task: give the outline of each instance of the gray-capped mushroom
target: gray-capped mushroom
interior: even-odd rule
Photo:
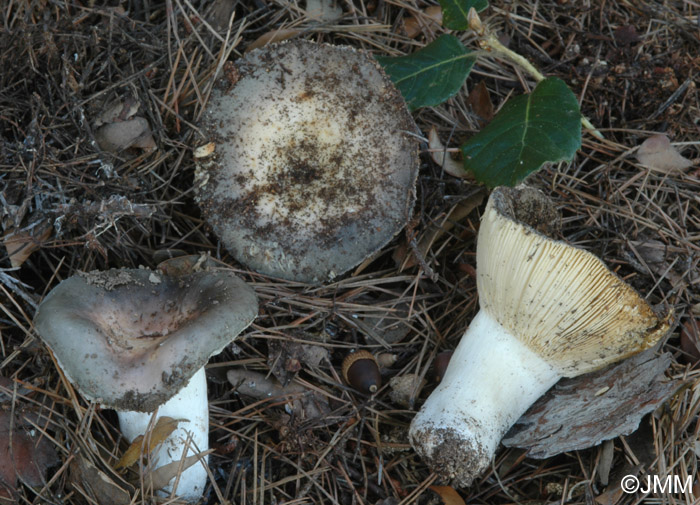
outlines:
[[[365,53],[349,47],[318,44],[298,40],[255,50],[236,62],[237,80],[223,78],[213,90],[204,116],[203,127],[208,142],[215,142],[215,154],[199,158],[195,184],[203,214],[228,250],[241,262],[261,273],[297,281],[319,283],[340,275],[379,250],[406,225],[413,205],[418,163],[418,143],[412,134],[417,129],[401,95],[374,59]]]
[[[481,306],[451,358],[445,376],[412,421],[409,433],[412,445],[433,470],[445,478],[454,480],[460,485],[468,485],[488,467],[500,440],[512,424],[542,395],[562,377],[573,377],[600,368],[651,347],[666,333],[668,326],[634,290],[613,273],[594,254],[547,237],[522,220],[525,214],[537,220],[546,215],[540,193],[525,189],[497,188],[492,194],[481,222],[477,246],[477,286]]]
[[[252,289],[231,273],[223,271],[206,271],[180,276],[169,276],[143,269],[116,269],[77,275],[64,280],[47,295],[40,305],[34,321],[37,332],[52,351],[65,375],[87,399],[117,411],[123,435],[130,441],[145,433],[154,411],[158,409],[158,417],[168,416],[175,419],[185,419],[152,457],[161,466],[208,449],[208,406],[204,366],[212,355],[217,354],[254,320],[257,314],[257,299]],[[208,477],[203,464],[197,463],[180,474],[176,494],[190,501],[201,498]],[[189,448],[184,444],[188,438],[191,442]]]

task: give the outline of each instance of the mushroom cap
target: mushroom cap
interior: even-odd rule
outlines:
[[[213,89],[202,123],[208,140],[216,142],[215,155],[198,159],[196,184],[200,206],[208,222],[234,257],[256,271],[285,279],[315,283],[323,282],[340,275],[381,249],[406,225],[413,205],[418,165],[418,141],[409,134],[417,129],[402,97],[376,61],[363,52],[349,47],[313,43],[299,40],[252,51],[236,63],[238,81],[223,79]]]
[[[84,396],[109,408],[150,412],[176,394],[213,354],[217,354],[254,320],[257,314],[257,298],[252,289],[230,272],[222,271],[201,272],[180,276],[167,276],[144,269],[114,269],[108,271],[80,274],[64,280],[47,295],[40,305],[34,321],[37,332],[53,352],[61,369]]]
[[[595,370],[651,347],[669,330],[668,322],[658,318],[648,303],[590,252],[551,238],[536,230],[550,227],[553,213],[550,202],[538,191],[531,188],[511,188],[499,187],[491,194],[479,229],[477,255],[477,283],[481,308],[523,343],[557,369],[563,377],[572,377]]]

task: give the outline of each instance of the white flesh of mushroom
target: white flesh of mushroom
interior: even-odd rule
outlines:
[[[240,76],[234,85],[224,80],[214,87],[202,123],[204,133],[217,144],[215,156],[198,159],[195,184],[202,213],[234,257],[258,272],[295,281],[319,283],[332,279],[375,253],[403,228],[412,209],[418,164],[417,143],[411,133],[416,127],[401,95],[375,60],[365,53],[346,46],[334,46],[297,40],[252,51],[235,64]]]
[[[652,346],[665,334],[668,325],[659,319],[645,301],[592,254],[541,234],[526,222],[547,222],[548,205],[539,192],[528,189],[497,188],[492,194],[481,222],[477,247],[477,286],[481,308],[453,355],[441,384],[431,395],[411,424],[409,435],[413,446],[435,472],[462,485],[468,485],[488,467],[500,440],[512,424],[561,377],[572,377],[595,370]]]
[[[189,383],[174,396],[157,409],[157,418],[153,420],[152,427],[156,424],[158,418],[169,417],[181,421],[178,426],[150,457],[155,469],[173,462],[179,462],[184,458],[208,450],[208,429],[209,425],[206,375],[203,367],[190,379]],[[207,481],[207,473],[205,467],[208,458],[205,457],[180,473],[175,495],[189,501],[196,501],[202,497]],[[152,413],[128,411],[117,411],[122,433],[131,442],[137,437],[145,434],[151,422]],[[171,480],[170,484],[163,490],[169,495],[173,489],[176,480]]]
[[[429,454],[439,450],[444,441],[445,429],[455,430],[449,435],[458,437],[460,444],[471,447],[475,465],[486,466],[506,431],[527,409],[535,401],[557,382],[560,376],[553,367],[524,345],[484,311],[480,311],[472,321],[450,360],[450,364],[440,384],[430,396],[411,424],[411,436],[421,436],[422,450]]]
[[[222,351],[257,315],[257,299],[253,290],[229,271],[206,271],[168,275],[144,269],[113,269],[75,275],[61,282],[43,300],[34,319],[36,331],[53,351],[59,366],[67,377],[87,399],[117,411],[123,433],[130,442],[146,432],[156,411],[159,418],[184,419],[155,453],[148,455],[149,467],[144,473],[144,489],[160,489],[164,486],[189,501],[199,501],[207,483],[206,459],[200,455],[208,449],[208,416],[207,387],[204,367],[209,357]],[[154,446],[151,440],[144,448]],[[169,478],[176,474],[177,482]]]

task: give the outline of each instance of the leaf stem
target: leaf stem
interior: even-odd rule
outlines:
[[[470,26],[480,37],[480,45],[484,50],[492,52],[524,70],[534,78],[538,82],[544,80],[545,76],[524,57],[503,45],[489,28],[482,23],[475,9],[471,7],[468,16]],[[599,139],[604,140],[604,137],[590,121],[585,116],[581,115],[581,122],[583,127],[590,131],[590,133]]]
[[[544,80],[545,76],[534,67],[527,59],[503,45],[494,34],[489,31],[487,31],[485,35],[481,40],[480,44],[482,48],[496,53],[527,72],[538,82]]]

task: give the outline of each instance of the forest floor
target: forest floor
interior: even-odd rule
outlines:
[[[308,17],[304,3],[270,0],[71,2],[60,0],[5,0],[0,23],[0,201],[5,250],[0,255],[0,397],[4,423],[0,430],[0,502],[45,504],[170,502],[141,487],[137,470],[113,470],[128,445],[120,436],[115,413],[84,400],[57,369],[55,360],[37,336],[32,323],[39,302],[59,282],[79,272],[124,267],[156,268],[163,259],[182,254],[209,254],[218,267],[232,269],[257,291],[260,317],[208,365],[211,436],[210,481],[203,503],[374,504],[535,504],[696,503],[700,496],[700,364],[700,169],[700,5],[690,0],[586,1],[549,0],[495,1],[480,16],[508,47],[529,59],[544,75],[560,77],[578,97],[582,112],[604,136],[603,141],[584,129],[583,145],[572,162],[546,166],[526,181],[547,194],[562,214],[560,238],[594,253],[656,308],[673,311],[673,327],[659,351],[672,355],[665,377],[686,385],[644,418],[637,433],[596,446],[542,459],[527,458],[523,449],[500,447],[492,467],[470,487],[450,491],[421,460],[408,443],[407,426],[435,384],[433,362],[438,353],[453,349],[479,307],[474,276],[476,236],[488,192],[471,181],[447,175],[422,145],[417,201],[410,226],[372,259],[329,285],[311,286],[269,278],[246,269],[228,254],[201,215],[194,198],[194,149],[206,142],[198,128],[214,74],[226,59],[234,61],[263,36],[292,37],[357,47],[378,55],[411,54],[447,31],[429,18],[425,0],[359,0],[340,2],[341,18],[323,22]],[[413,117],[424,135],[434,126],[443,144],[452,149],[479,130],[491,107],[498,111],[508,97],[532,90],[535,83],[517,67],[487,55],[479,58],[460,93],[442,105],[417,110]],[[320,417],[286,406],[283,400],[252,397],[234,389],[225,375],[234,369],[292,379],[324,406]],[[97,145],[98,121],[115,102],[125,103],[151,126],[144,144],[110,153]],[[371,397],[357,392],[340,377],[344,356],[359,348],[382,356],[383,386]],[[683,170],[651,170],[634,157],[640,143],[656,133],[665,133],[693,166]],[[618,487],[623,474],[693,477],[694,493],[623,494]],[[408,239],[422,240],[444,229],[417,257]],[[455,32],[468,48],[477,49],[474,33]],[[408,36],[405,23],[408,18],[416,30]]]

